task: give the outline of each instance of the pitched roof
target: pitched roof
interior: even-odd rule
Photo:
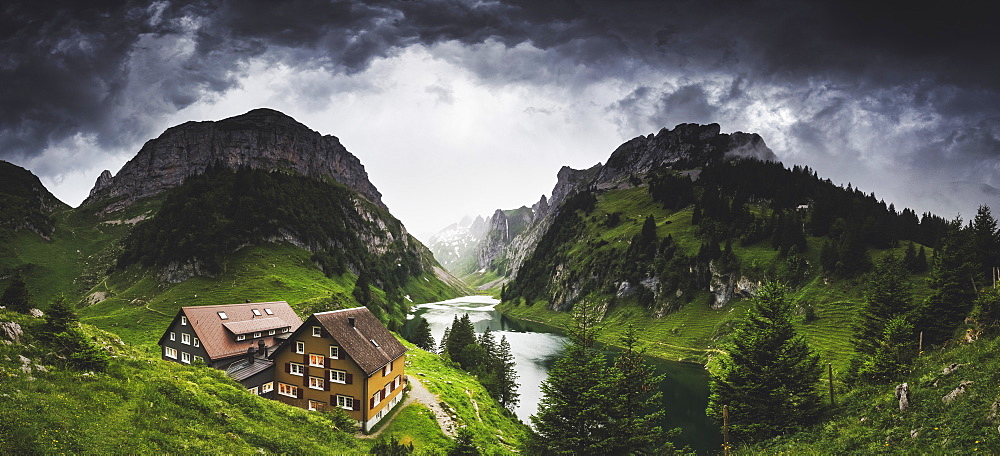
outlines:
[[[239,382],[247,379],[270,368],[274,365],[273,361],[264,359],[256,358],[252,364],[246,361],[234,363],[226,372],[228,376]]]
[[[250,340],[237,342],[232,334],[238,334],[280,328],[288,326],[294,332],[303,322],[286,301],[236,304],[224,305],[194,306],[181,307],[180,313],[186,316],[190,325],[210,358],[217,359],[246,353],[248,347],[257,343]],[[218,313],[223,311],[227,317],[224,321]],[[272,340],[268,347],[277,343]],[[255,314],[254,310],[260,312],[259,316]]]
[[[370,375],[392,361],[403,355],[407,350],[373,314],[365,307],[359,307],[348,309],[318,313],[313,316],[327,332],[335,339],[341,350],[345,351],[349,357],[353,359],[366,374]],[[354,318],[353,328],[349,321],[350,316]]]

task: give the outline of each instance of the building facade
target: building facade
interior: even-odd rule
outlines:
[[[404,366],[406,349],[366,307],[348,309],[313,314],[275,350],[271,358],[275,365],[274,378],[277,400],[311,410],[321,410],[334,407],[343,409],[364,431],[368,431],[383,418],[400,400],[405,383]]]
[[[290,335],[300,328],[302,321],[285,301],[274,302],[182,307],[160,339],[161,355],[163,359],[189,365],[200,360],[210,367],[225,370],[229,376],[240,382],[250,391],[270,398],[274,398],[273,363],[267,356]]]

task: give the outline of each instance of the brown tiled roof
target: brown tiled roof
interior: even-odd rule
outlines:
[[[291,326],[282,319],[277,317],[269,317],[267,318],[256,318],[252,320],[238,321],[226,321],[222,325],[234,334],[246,334]]]
[[[244,354],[251,345],[256,346],[256,342],[249,338],[245,341],[237,342],[232,333],[226,329],[226,324],[236,324],[248,326],[256,325],[263,321],[268,325],[274,324],[275,319],[282,321],[281,327],[289,326],[294,332],[303,322],[285,301],[273,302],[181,307],[180,314],[186,316],[189,324],[210,358],[217,359],[235,355]],[[265,336],[264,340],[267,346],[271,347],[278,343],[274,338]],[[221,311],[225,312],[228,318],[224,320],[217,314]],[[257,309],[262,315],[258,316],[252,312]],[[264,309],[270,309],[274,315],[269,315]]]
[[[392,361],[398,358],[405,353],[406,349],[376,317],[365,307],[359,307],[350,309],[318,313],[313,316],[327,332],[334,338],[341,350],[346,352],[366,374],[370,375]],[[349,324],[349,317],[354,317],[355,321],[354,328]],[[370,341],[376,341],[377,346]]]

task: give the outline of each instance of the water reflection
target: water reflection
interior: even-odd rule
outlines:
[[[497,340],[504,335],[510,344],[519,376],[519,403],[514,413],[523,422],[530,423],[529,417],[537,412],[538,403],[542,396],[540,388],[553,364],[559,357],[568,339],[554,328],[536,323],[510,319],[494,309],[499,300],[486,296],[472,296],[420,305],[413,307],[413,318],[407,321],[402,332],[408,334],[415,330],[420,316],[428,321],[435,341],[439,344],[446,328],[451,325],[455,317],[468,313],[477,333],[482,333],[488,328],[493,331]],[[700,453],[715,452],[721,443],[720,429],[705,416],[708,393],[707,374],[701,365],[674,362],[647,356],[646,361],[654,366],[657,373],[665,373],[666,377],[661,387],[666,415],[661,425],[666,429],[682,427],[682,435],[674,441],[681,446],[688,445]],[[610,347],[604,351],[611,359],[615,349]]]

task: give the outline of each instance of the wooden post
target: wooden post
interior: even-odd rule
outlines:
[[[723,418],[724,424],[723,428],[724,436],[724,455],[728,456],[730,455],[729,434],[729,422],[728,405],[723,405]]]
[[[833,377],[832,370],[832,363],[828,363],[828,368],[830,399],[831,406],[835,406],[834,389]]]
[[[921,331],[919,335],[919,352],[922,353],[923,351],[922,344],[923,346],[923,331]]]

